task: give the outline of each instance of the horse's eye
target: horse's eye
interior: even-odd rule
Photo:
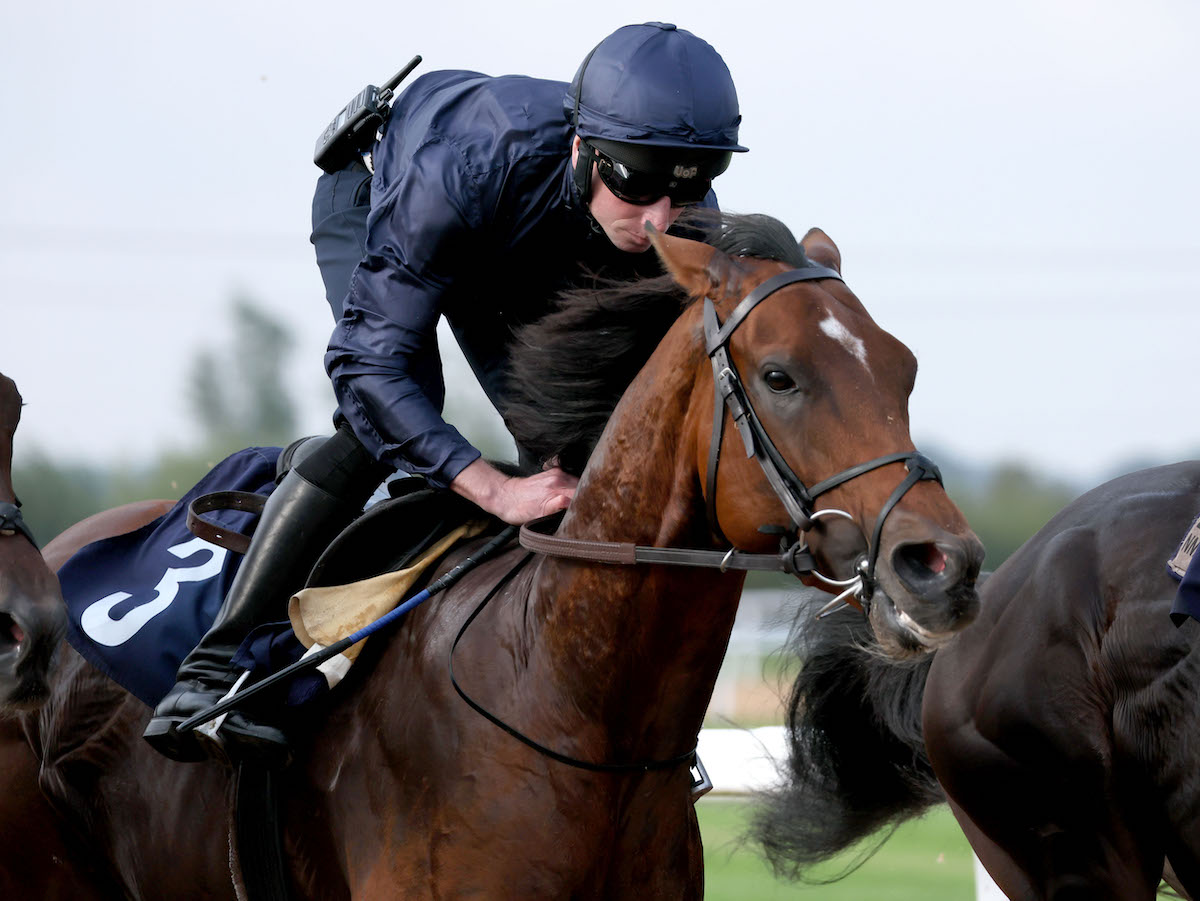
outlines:
[[[785,393],[795,388],[795,383],[789,375],[781,370],[771,370],[764,374],[764,380],[770,390],[776,393]]]

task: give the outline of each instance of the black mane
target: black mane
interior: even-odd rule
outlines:
[[[788,756],[780,765],[782,785],[763,795],[750,832],[778,876],[826,883],[842,878],[872,856],[900,823],[945,800],[925,750],[921,726],[922,695],[934,654],[901,663],[883,656],[869,624],[860,612],[846,609],[818,621],[813,614],[828,596],[817,592],[800,605],[786,649],[799,661],[799,673],[791,689],[786,709]],[[809,868],[854,845],[859,851],[842,871],[818,879],[809,875]]]
[[[580,474],[618,400],[690,300],[668,275],[628,282],[600,282],[594,287],[564,292],[551,313],[518,332],[510,369],[510,399],[504,412],[505,421],[520,447],[538,463],[555,458],[569,472]],[[690,217],[689,225],[702,239],[728,254],[781,261],[797,267],[809,265],[803,250],[787,226],[766,215],[703,214]]]

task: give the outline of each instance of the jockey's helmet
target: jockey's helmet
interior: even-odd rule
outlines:
[[[583,61],[564,96],[564,110],[582,142],[575,169],[575,185],[583,202],[589,198],[591,164],[596,161],[601,179],[620,199],[635,203],[648,203],[666,194],[678,205],[702,201],[711,180],[727,168],[732,154],[748,149],[737,142],[740,114],[734,82],[723,59],[711,45],[689,32],[664,22],[624,26],[600,42]]]

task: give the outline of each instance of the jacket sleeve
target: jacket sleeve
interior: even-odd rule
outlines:
[[[433,484],[443,488],[481,454],[453,427],[441,418],[444,390],[436,330],[447,292],[453,288],[456,274],[471,265],[481,230],[479,190],[456,148],[442,140],[432,140],[419,147],[389,183],[374,185],[364,258],[352,275],[343,314],[330,339],[325,362],[341,412],[366,448],[379,460],[426,478]]]

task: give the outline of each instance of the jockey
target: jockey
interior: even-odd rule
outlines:
[[[336,324],[324,360],[338,400],[337,433],[297,462],[267,502],[252,543],[214,625],[179,668],[177,685],[159,704],[144,737],[175,760],[201,759],[206,750],[174,727],[222,698],[235,681],[228,661],[250,628],[278,614],[278,602],[300,587],[316,555],[354,517],[383,478],[398,468],[460,494],[506,522],[516,524],[566,508],[578,479],[554,466],[526,477],[510,477],[491,466],[441,414],[445,394],[435,328],[443,315],[493,405],[503,412],[509,351],[515,328],[546,313],[558,292],[594,275],[622,278],[660,274],[645,225],[667,231],[687,205],[717,206],[710,184],[744,148],[737,143],[740,115],[733,80],[720,55],[705,41],[672,25],[656,22],[622,27],[595,46],[569,84],[520,76],[490,77],[468,71],[433,71],[402,92],[369,155],[319,179],[313,207],[313,243]],[[264,755],[287,748],[282,730],[234,710],[219,731],[227,756]]]

